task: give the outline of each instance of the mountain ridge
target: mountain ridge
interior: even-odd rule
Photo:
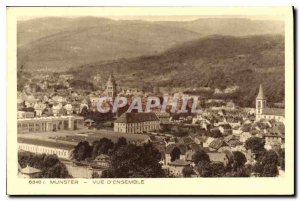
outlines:
[[[270,30],[280,32],[280,26],[277,21],[273,21],[264,24],[264,28],[262,30],[260,21],[250,20],[252,24],[249,29],[243,32],[239,32],[236,30],[244,30],[244,24],[249,24],[249,19],[240,19],[236,20],[230,19],[210,19],[178,22],[174,21],[169,22],[163,21],[121,20],[116,20],[105,18],[90,17],[72,18],[53,18],[48,18],[34,19],[18,22],[18,66],[22,65],[24,69],[33,70],[41,70],[64,71],[75,66],[102,61],[134,57],[145,55],[162,53],[173,46],[181,43],[203,37],[209,34],[221,33],[234,35],[239,34],[245,34],[249,35],[253,34],[251,30],[257,30],[253,33],[265,33],[265,30]],[[235,29],[226,28],[227,24],[234,24]],[[277,27],[272,29],[265,26],[266,24],[270,27]]]

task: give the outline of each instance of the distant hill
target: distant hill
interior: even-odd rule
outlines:
[[[23,65],[25,69],[32,70],[46,69],[56,71],[64,71],[72,67],[83,64],[99,61],[133,57],[161,52],[180,42],[199,38],[200,34],[181,28],[171,27],[140,21],[117,21],[100,18],[88,18],[45,18],[19,22],[18,27],[18,66]]]
[[[201,33],[202,36],[214,35],[215,34],[221,35],[242,36],[251,35],[274,34],[284,34],[284,21],[268,20],[253,20],[245,18],[201,18],[193,21],[179,22],[159,22],[159,24],[163,24],[167,26],[175,27],[179,28],[183,28],[194,32]]]
[[[126,20],[113,20],[105,18],[88,17],[72,18],[51,17],[49,18],[42,18],[23,21],[18,21],[18,35],[17,39],[18,45],[18,68],[22,65],[24,70],[39,70],[64,71],[75,66],[102,61],[114,60],[152,54],[159,54],[175,45],[188,41],[214,34],[225,35],[240,36],[260,34],[279,34],[283,33],[283,23],[278,21],[269,21],[242,19],[216,19],[212,18],[189,21],[175,22],[157,21],[153,22],[137,20],[132,21]]]
[[[113,71],[117,80],[119,85],[124,86],[145,88],[149,89],[157,87],[172,88],[179,87],[187,91],[193,91],[201,94],[198,89],[205,87],[224,89],[231,86],[238,86],[240,90],[229,97],[236,100],[240,105],[247,106],[253,106],[259,83],[263,84],[269,103],[283,101],[284,93],[284,37],[279,35],[242,36],[240,37],[214,35],[187,42],[175,46],[160,54],[127,59],[122,59],[104,63],[103,62],[80,66],[70,71],[79,79],[90,80],[97,72],[103,77],[108,77],[109,73]]]

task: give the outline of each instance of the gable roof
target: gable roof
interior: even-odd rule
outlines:
[[[74,149],[75,145],[68,143],[53,141],[37,139],[25,138],[18,137],[17,142],[19,143],[30,144],[38,146],[42,146],[47,147],[61,149],[66,150],[70,150]]]
[[[138,123],[150,121],[160,121],[156,114],[154,113],[124,113],[114,122],[117,123]]]
[[[31,167],[27,165],[26,167],[21,170],[22,173],[27,174],[32,174],[39,173],[42,171],[33,167]]]
[[[176,166],[187,166],[191,164],[190,162],[178,159],[170,163],[169,164],[169,165]]]
[[[209,152],[211,153],[207,153],[209,157],[211,162],[220,162],[224,163],[225,160],[228,160],[228,158],[226,154],[227,153],[220,152],[222,153],[218,152]]]
[[[214,149],[218,149],[224,145],[225,145],[224,141],[221,139],[216,139],[212,141],[209,145],[209,147],[213,148]]]
[[[178,148],[183,156],[183,154],[185,154],[188,149],[189,148],[185,145],[181,144],[171,144],[167,146],[166,149],[166,154],[170,154],[175,148]]]

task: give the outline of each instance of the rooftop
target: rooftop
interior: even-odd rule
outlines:
[[[262,86],[260,83],[259,92],[256,99],[265,100],[265,97]]]
[[[160,121],[156,114],[154,113],[124,113],[114,122],[117,123],[138,123],[150,121]]]
[[[18,123],[20,121],[31,121],[35,120],[33,121],[46,120],[66,120],[71,117],[71,118],[78,119],[82,119],[83,121],[83,117],[77,116],[51,116],[47,117],[40,117],[28,118],[18,119]]]
[[[209,152],[211,153],[207,153],[209,157],[211,162],[224,162],[225,159],[226,161],[227,157],[226,153],[222,153],[221,151],[221,153],[217,152]]]
[[[187,166],[191,164],[191,163],[186,161],[177,159],[178,160],[172,161],[174,162],[169,163],[169,165],[178,166]]]
[[[43,146],[53,148],[55,148],[67,150],[72,150],[74,147],[74,145],[66,143],[53,141],[37,139],[25,138],[18,137],[18,143],[30,144],[32,145]]]
[[[21,172],[24,174],[32,174],[39,173],[42,171],[33,167],[31,167],[27,165],[25,168],[21,169]]]
[[[284,118],[285,114],[285,109],[279,108],[265,108],[264,110],[263,108],[262,114],[264,115],[268,115],[283,116]]]

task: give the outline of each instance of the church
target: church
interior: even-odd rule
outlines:
[[[279,108],[269,108],[266,106],[267,101],[265,96],[264,93],[262,85],[260,85],[258,94],[256,98],[256,120],[258,121],[261,119],[269,119],[267,120],[273,119],[277,121],[282,122],[284,123],[285,115],[285,109]]]
[[[114,78],[113,73],[111,73],[107,82],[105,91],[105,95],[108,97],[112,97],[114,99],[116,97],[117,93],[117,87],[116,82]]]

